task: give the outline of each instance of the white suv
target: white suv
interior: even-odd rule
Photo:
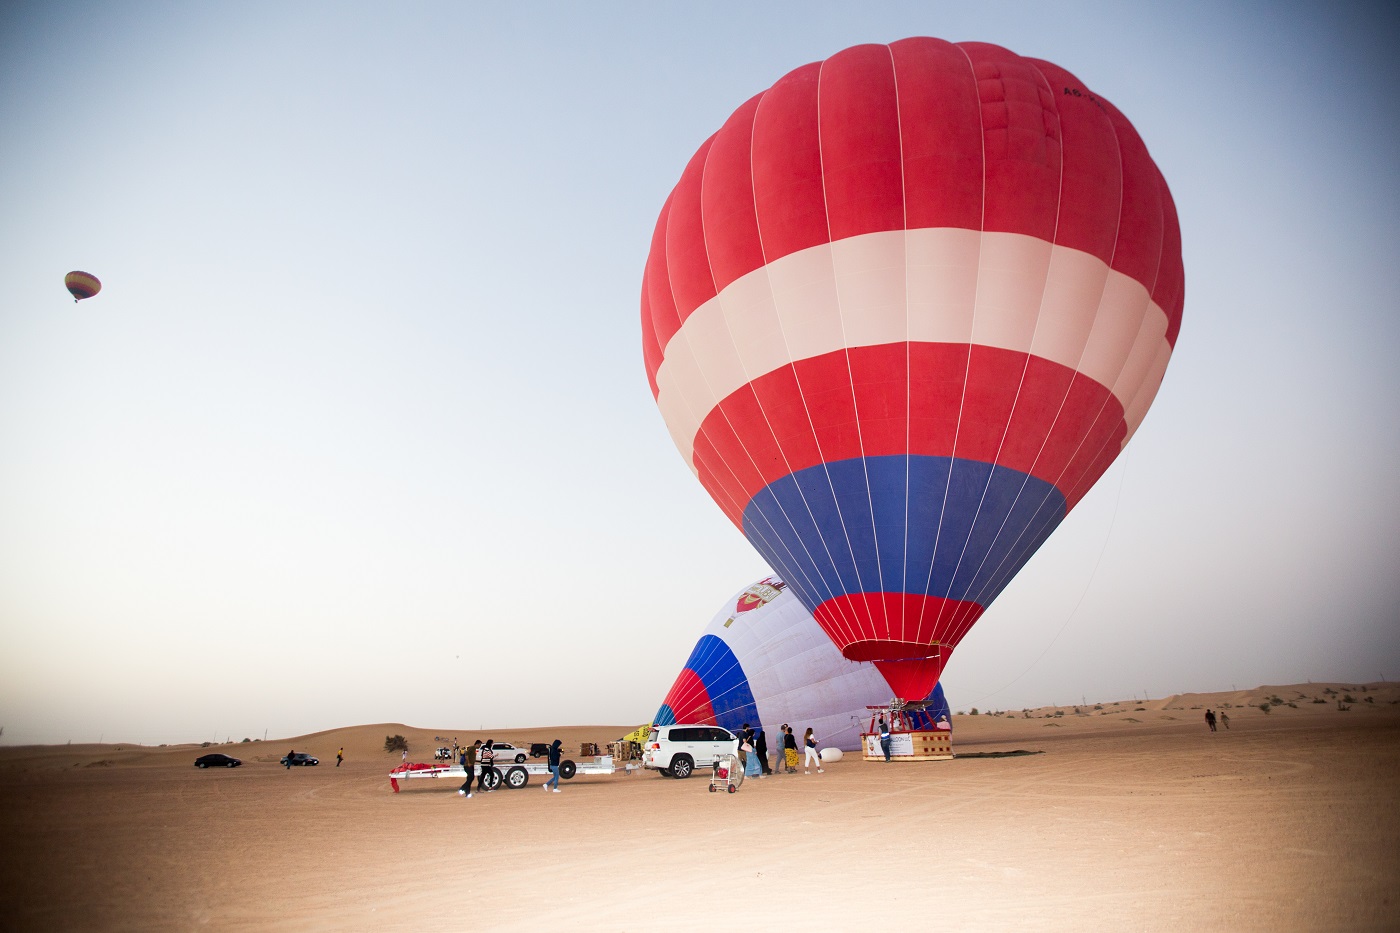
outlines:
[[[646,743],[642,758],[644,768],[660,771],[663,775],[683,779],[689,776],[696,767],[710,767],[721,755],[738,755],[739,739],[725,729],[716,726],[695,724],[676,724],[653,727]]]

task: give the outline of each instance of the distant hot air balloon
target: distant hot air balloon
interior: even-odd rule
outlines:
[[[1114,107],[1065,70],[991,45],[913,37],[887,45],[860,45],[791,72],[740,107],[692,158],[660,213],[645,271],[641,303],[644,358],[653,393],[675,442],[707,491],[804,603],[847,659],[875,662],[901,698],[926,696],[961,637],[1111,463],[1137,428],[1159,387],[1180,327],[1184,283],[1177,218],[1167,186],[1134,129]]]
[[[71,271],[65,277],[65,285],[67,289],[74,297],[75,303],[83,299],[94,297],[101,289],[101,283],[97,277],[83,271]]]
[[[745,723],[764,727],[772,749],[777,727],[786,722],[802,729],[812,725],[825,746],[854,750],[861,746],[860,732],[871,719],[867,707],[889,702],[893,690],[873,664],[846,660],[781,578],[768,577],[727,600],[705,630],[655,716],[656,724],[711,723],[736,731]],[[940,684],[931,690],[926,711],[931,720],[950,713]]]

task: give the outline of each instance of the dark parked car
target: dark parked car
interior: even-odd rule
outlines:
[[[319,764],[319,760],[311,755],[304,753],[293,753],[292,755],[283,757],[279,763],[285,766],[315,766]]]
[[[212,767],[237,767],[242,764],[241,760],[222,753],[210,753],[197,758],[195,762],[195,766],[202,769]]]

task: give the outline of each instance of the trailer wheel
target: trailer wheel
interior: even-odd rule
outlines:
[[[572,760],[564,759],[560,765],[560,777],[566,780],[572,779],[577,773],[577,766]]]
[[[480,786],[487,790],[493,790],[501,784],[502,780],[502,774],[500,770],[493,767],[490,770],[483,773],[480,778]]]
[[[512,767],[506,772],[505,779],[506,786],[511,789],[518,789],[522,788],[528,784],[529,776],[527,771],[521,767]]]

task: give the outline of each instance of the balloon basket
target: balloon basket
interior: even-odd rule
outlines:
[[[946,730],[891,732],[891,762],[949,760],[954,757],[951,742],[951,732]],[[884,762],[885,758],[878,733],[862,733],[863,760]]]
[[[889,761],[918,761],[949,760],[953,758],[951,724],[945,716],[935,720],[922,704],[906,704],[896,698],[884,706],[870,706],[871,717],[868,729],[862,732],[863,760],[883,762],[887,760],[881,744],[882,725],[887,725],[891,744]]]

